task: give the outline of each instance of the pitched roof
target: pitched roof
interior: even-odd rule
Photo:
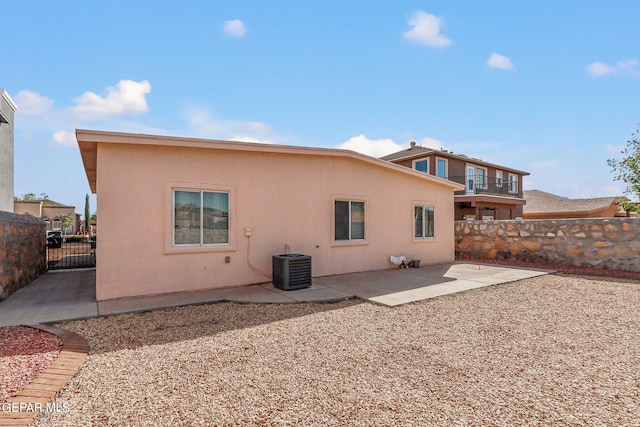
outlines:
[[[412,142],[410,148],[387,155],[380,158],[382,160],[393,162],[403,159],[410,159],[432,154],[436,154],[441,157],[456,159],[469,163],[511,172],[524,176],[528,175],[531,173],[487,162],[480,159],[472,158],[462,154],[455,154],[451,151],[434,149],[420,146]]]
[[[412,176],[429,181],[437,185],[449,187],[456,191],[464,189],[464,185],[440,178],[356,152],[342,149],[306,147],[218,140],[137,134],[76,129],[76,136],[88,181],[92,192],[96,194],[97,184],[97,144],[122,144],[152,146],[180,147],[186,149],[192,148],[225,150],[241,152],[261,152],[316,156],[327,156],[349,158],[380,167],[394,172]]]
[[[56,207],[65,208],[75,208],[75,206],[72,206],[60,203],[50,199],[41,199],[37,200],[17,200],[13,201],[16,203],[20,203],[41,204],[45,207],[51,207],[58,208]]]
[[[543,213],[586,213],[608,208],[617,203],[621,197],[608,197],[581,199],[571,199],[538,190],[528,190],[523,192],[523,197],[526,201],[526,205],[524,205],[524,214]]]
[[[382,160],[390,161],[398,159],[407,157],[411,157],[415,155],[428,153],[437,151],[433,149],[416,145],[411,148],[399,151],[380,158]]]

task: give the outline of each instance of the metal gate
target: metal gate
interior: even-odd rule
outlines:
[[[49,270],[62,269],[89,268],[95,267],[96,263],[95,251],[96,249],[96,238],[88,239],[74,236],[70,237],[59,236],[59,238],[49,236],[47,240],[46,250],[47,260],[47,265]]]

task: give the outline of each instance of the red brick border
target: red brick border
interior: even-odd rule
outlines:
[[[29,426],[34,420],[69,382],[79,370],[87,357],[89,348],[85,339],[76,333],[40,324],[28,325],[29,326],[56,335],[62,339],[63,346],[55,360],[43,371],[38,375],[23,389],[5,403],[0,409],[0,426]],[[54,408],[64,409],[54,405]]]

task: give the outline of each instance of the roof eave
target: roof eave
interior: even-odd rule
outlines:
[[[522,176],[529,176],[530,172],[523,171],[516,169],[504,166],[465,156],[453,154],[454,153],[440,151],[433,149],[434,150],[411,154],[385,161],[391,162],[404,161],[431,155],[435,155],[440,157],[457,159],[469,163],[485,166],[489,166],[498,170],[516,173]]]
[[[204,139],[169,136],[163,136],[76,129],[76,135],[84,166],[92,193],[97,193],[97,143],[147,145],[192,148],[219,149],[237,151],[263,152],[289,154],[330,156],[351,158],[401,173],[407,175],[411,175],[436,184],[448,187],[455,191],[464,190],[464,185],[460,184],[402,166],[349,150],[330,148],[322,148],[280,145]]]

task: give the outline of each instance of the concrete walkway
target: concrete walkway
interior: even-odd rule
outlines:
[[[311,288],[292,291],[285,291],[275,288],[271,283],[239,287],[120,299],[95,302],[95,270],[49,272],[15,293],[0,303],[0,326],[37,323],[47,323],[122,313],[136,312],[168,307],[224,301],[247,303],[286,303],[335,301],[356,297],[387,306],[394,306],[482,287],[515,281],[551,273],[547,270],[518,268],[465,262],[458,262],[450,264],[428,265],[418,269],[393,269],[314,278]]]

